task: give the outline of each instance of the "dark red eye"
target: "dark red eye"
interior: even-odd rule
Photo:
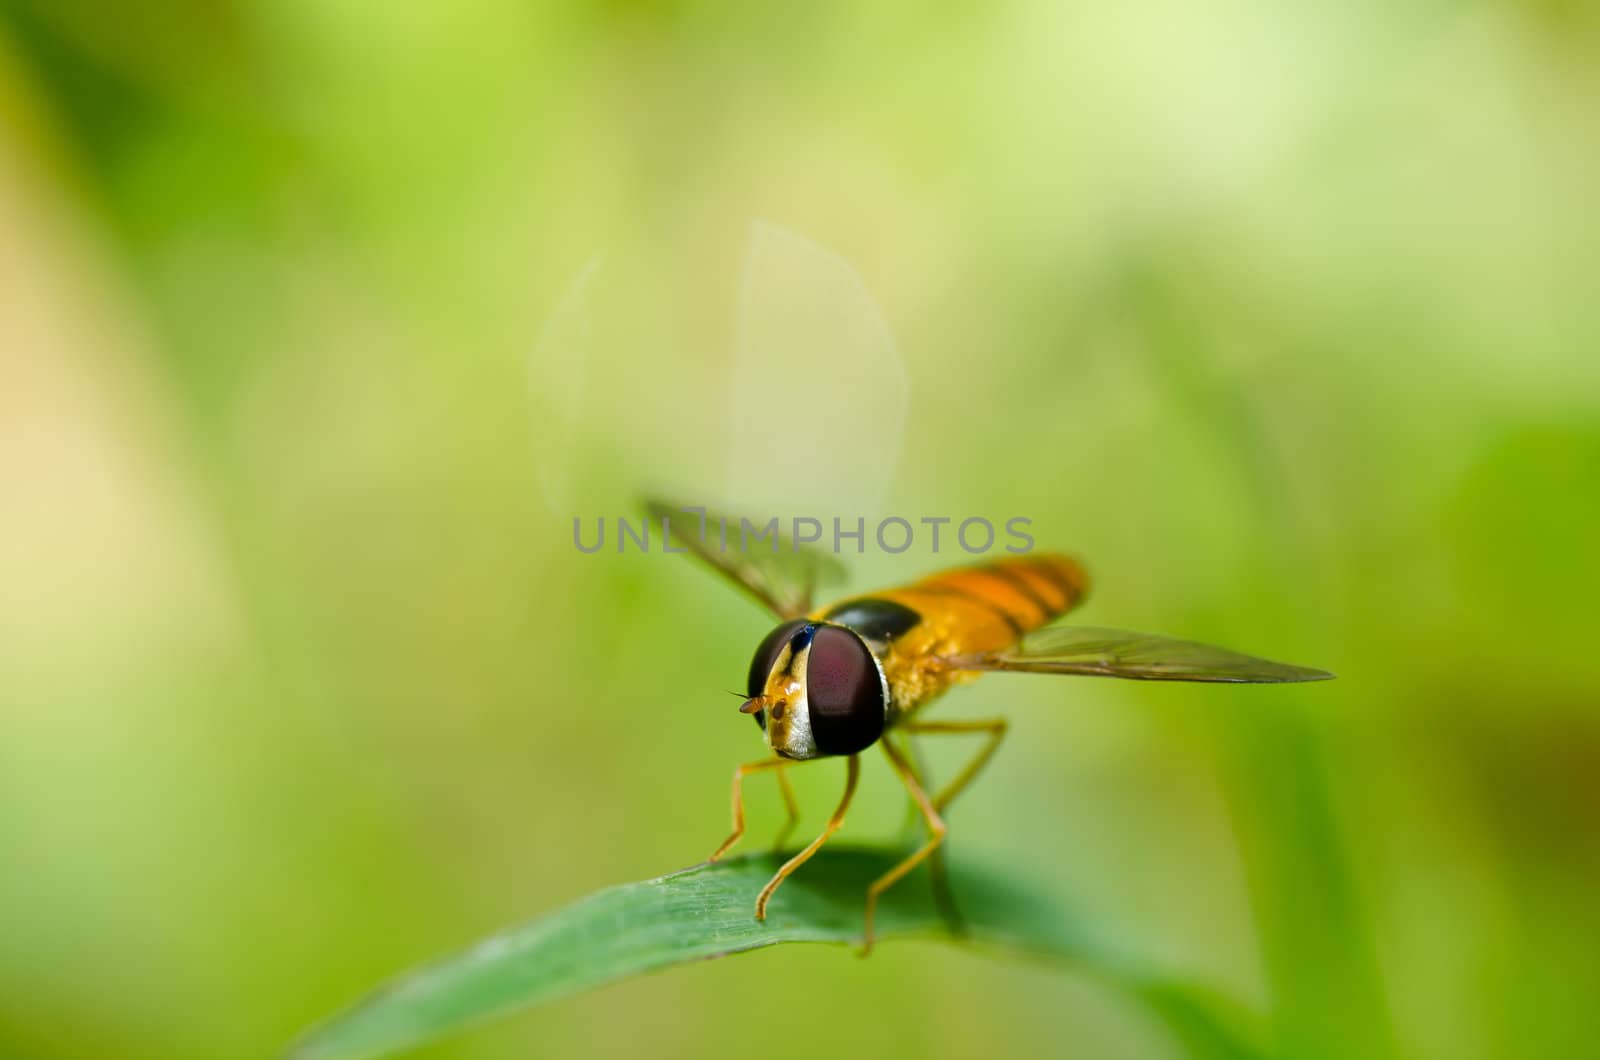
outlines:
[[[831,755],[853,754],[868,747],[882,735],[886,717],[886,701],[878,668],[867,646],[857,634],[843,627],[818,625],[811,642],[806,672],[806,691],[812,732],[819,751]]]
[[[796,632],[807,624],[804,619],[797,619],[783,624],[771,631],[762,641],[756,650],[751,663],[747,680],[747,694],[753,697],[763,694],[771,670],[782,650]],[[755,717],[760,727],[765,728],[765,711],[756,711]]]

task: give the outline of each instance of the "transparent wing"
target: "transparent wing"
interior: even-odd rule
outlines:
[[[1017,646],[1001,651],[943,658],[945,663],[955,669],[1092,675],[1149,680],[1237,683],[1282,683],[1332,679],[1332,673],[1257,658],[1209,645],[1152,634],[1096,627],[1060,626],[1048,628],[1024,638]]]
[[[799,617],[810,611],[815,590],[819,585],[843,581],[846,570],[834,556],[802,544],[797,550],[779,519],[743,519],[656,499],[646,499],[643,507],[675,548],[681,548],[739,586],[779,618]]]
[[[866,517],[878,515],[901,449],[909,387],[902,358],[884,317],[858,272],[845,260],[800,235],[770,223],[753,223],[740,280],[736,322],[728,467],[724,495],[746,510],[799,513],[826,519],[835,516]]]
[[[529,357],[527,379],[536,432],[534,455],[541,498],[549,511],[569,516],[573,506],[573,488],[577,475],[579,425],[587,396],[592,341],[588,302],[590,288],[603,263],[599,255],[588,260],[568,287],[540,331]]]

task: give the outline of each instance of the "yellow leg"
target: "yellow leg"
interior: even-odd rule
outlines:
[[[780,852],[797,823],[800,813],[788,776],[786,768],[778,768],[776,775],[779,787],[789,816],[773,844],[773,852]]]
[[[755,919],[764,920],[769,900],[783,880],[809,859],[842,824],[855,790],[859,774],[859,757],[851,754],[847,761],[847,772],[846,787],[840,803],[826,825],[822,833],[805,848],[783,865],[765,886],[758,896],[755,908]]]
[[[793,818],[797,815],[792,793],[783,774],[790,762],[779,757],[737,766],[732,783],[732,832],[708,859],[711,863],[719,860],[742,836],[745,828],[744,809],[742,793],[742,781],[745,776],[758,772],[775,769],[779,770],[780,783],[790,810],[792,827]]]
[[[886,735],[884,739],[899,738],[901,752],[913,775],[925,790],[932,786],[932,774],[921,745],[902,723],[896,729],[894,735]],[[921,815],[914,803],[908,800],[902,830],[908,843],[912,834],[920,834],[922,830]]]
[[[935,849],[928,861],[931,888],[937,909],[953,935],[965,934],[964,920],[957,905],[949,882],[947,860],[948,845],[944,844]],[[915,780],[925,791],[930,785],[931,776],[919,746],[907,732],[903,739],[902,753]],[[914,801],[908,801],[907,831],[921,821],[920,809]]]
[[[905,759],[889,740],[882,740],[882,745],[892,765],[921,811],[929,829],[930,839],[922,847],[877,880],[869,887],[866,906],[863,945],[860,952],[863,956],[870,952],[873,942],[873,919],[878,897],[905,876],[937,849],[945,839],[947,828],[928,795],[917,781]]]
[[[989,737],[986,743],[962,771],[932,799],[934,809],[941,811],[978,775],[995,753],[1006,735],[1008,723],[1002,718],[967,722],[908,722],[901,726],[904,731],[915,733],[963,733],[986,732]]]

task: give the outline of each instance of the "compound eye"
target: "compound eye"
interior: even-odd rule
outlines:
[[[817,626],[811,643],[806,672],[806,693],[811,727],[818,749],[826,754],[853,754],[868,747],[882,735],[886,716],[886,703],[879,671],[869,649],[862,639],[850,630],[839,626]]]
[[[797,631],[806,625],[805,619],[797,619],[783,624],[771,631],[761,642],[756,650],[751,663],[747,680],[747,694],[752,697],[760,695],[764,692],[769,675],[783,649]],[[757,723],[765,729],[765,710],[756,712]]]
[[[796,619],[778,626],[765,637],[755,651],[747,677],[747,694],[753,697],[763,694],[771,671],[783,649],[797,631],[807,624],[804,619]]]

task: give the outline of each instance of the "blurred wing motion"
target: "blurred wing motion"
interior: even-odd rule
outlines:
[[[908,398],[905,365],[883,314],[858,271],[843,258],[791,230],[760,221],[751,226],[738,294],[728,445],[729,463],[722,494],[755,512],[796,511],[821,518],[876,515],[890,484],[902,445]]]
[[[531,422],[537,427],[535,455],[540,492],[548,511],[565,515],[572,510],[579,445],[579,429],[589,382],[592,337],[588,294],[603,260],[597,255],[589,259],[565,291],[541,329],[528,360],[527,384],[532,410]]]
[[[1097,627],[1060,626],[1045,629],[1024,638],[1014,647],[994,652],[945,657],[944,662],[954,669],[1091,675],[1148,680],[1235,683],[1283,683],[1332,679],[1332,673],[1257,658],[1209,645],[1157,635]]]
[[[782,533],[740,540],[743,533],[754,535],[766,529],[765,525],[656,499],[646,499],[644,506],[654,524],[670,527],[671,543],[700,559],[754,597],[776,616],[786,619],[803,616],[811,609],[813,594],[818,585],[842,581],[847,571],[833,555],[805,546],[797,548]]]

